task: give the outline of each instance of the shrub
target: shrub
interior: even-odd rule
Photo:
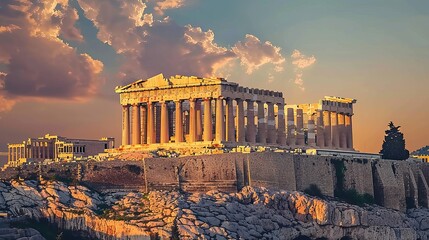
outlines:
[[[129,171],[137,175],[140,175],[141,171],[141,168],[139,166],[133,165],[128,165],[127,163],[126,167],[128,170]]]
[[[354,189],[347,189],[349,190],[345,190],[339,191],[340,190],[335,190],[334,195],[342,200],[343,200],[348,203],[360,206],[362,206],[365,204],[372,204],[374,203],[374,199],[372,195],[366,193],[364,194],[360,194]]]
[[[319,197],[323,197],[323,195],[319,187],[315,184],[310,184],[309,187],[304,190],[305,193],[309,195]]]

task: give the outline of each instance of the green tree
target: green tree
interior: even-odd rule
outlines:
[[[409,155],[409,151],[405,148],[405,140],[402,133],[399,131],[400,126],[396,126],[392,123],[394,122],[390,122],[388,126],[389,126],[389,129],[385,131],[386,134],[383,142],[382,149],[379,154],[382,154],[382,158],[384,159],[399,160],[403,160],[408,159]]]

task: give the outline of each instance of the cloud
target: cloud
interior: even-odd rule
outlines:
[[[0,33],[8,32],[12,32],[16,30],[20,29],[20,27],[13,24],[6,26],[0,26]]]
[[[303,78],[302,80],[303,74],[303,70],[311,66],[316,62],[316,58],[313,56],[308,57],[303,54],[298,50],[294,50],[292,54],[291,53],[292,65],[294,66],[294,70],[295,76],[294,82],[301,90],[305,90],[304,83]]]
[[[113,47],[117,53],[122,55],[124,60],[121,69],[120,75],[126,83],[141,78],[148,77],[162,72],[167,76],[179,74],[183,75],[212,76],[222,66],[236,56],[232,51],[218,45],[214,41],[214,33],[210,30],[205,31],[198,27],[194,27],[190,25],[180,26],[168,18],[160,19],[154,19],[151,14],[145,14],[146,5],[139,0],[127,1],[126,6],[123,0],[96,1],[92,0],[78,0],[84,12],[86,17],[92,21],[99,30],[98,38]]]
[[[244,41],[236,43],[233,48],[228,48],[218,45],[215,41],[215,34],[211,29],[205,30],[193,25],[180,26],[169,18],[145,13],[150,11],[149,7],[140,0],[125,1],[117,0],[96,1],[92,0],[78,0],[87,18],[92,21],[99,30],[97,37],[101,41],[111,45],[116,52],[121,55],[123,60],[119,76],[124,79],[123,83],[128,83],[137,79],[149,77],[162,72],[167,76],[177,75],[213,76],[221,72],[227,74],[222,68],[229,67],[232,60],[239,60],[249,74],[266,64],[273,64],[273,71],[282,72],[285,59],[280,53],[281,49],[269,42],[262,42],[256,37],[252,35],[247,35]],[[156,3],[153,10],[161,10],[183,6],[183,1],[162,1]]]
[[[151,25],[153,21],[153,18],[151,14],[144,14],[147,5],[140,0],[130,0],[126,1],[120,0],[105,0],[101,1],[87,0],[78,0],[79,5],[83,10],[86,17],[94,23],[95,27],[99,30],[97,35],[98,39],[104,43],[111,45],[115,49],[117,53],[130,52],[137,48],[140,42],[142,33],[140,30],[144,31],[141,27],[145,25]]]
[[[154,10],[160,15],[164,15],[164,10],[171,9],[176,9],[181,7],[185,5],[184,4],[185,0],[163,0],[159,1],[156,1],[156,6],[155,4]]]
[[[83,41],[83,37],[79,29],[75,27],[75,23],[79,18],[79,16],[76,9],[69,7],[68,7],[64,14],[62,19],[61,20],[61,34],[65,39],[77,41]]]
[[[9,111],[12,109],[16,102],[17,101],[6,98],[4,91],[4,89],[5,83],[4,85],[5,78],[7,74],[2,72],[0,72],[0,113]]]
[[[274,46],[271,42],[267,41],[263,43],[256,37],[252,35],[247,34],[244,41],[240,41],[236,43],[232,49],[237,56],[240,60],[241,65],[245,67],[247,74],[250,74],[261,67],[261,66],[269,63],[274,65],[274,69],[276,72],[280,72],[284,70],[283,65],[285,58],[280,54],[281,49],[280,47]]]
[[[100,75],[103,68],[102,62],[95,60],[87,54],[78,54],[76,49],[63,42],[59,36],[61,35],[68,39],[79,40],[83,39],[80,33],[73,25],[77,19],[76,10],[70,7],[67,0],[58,1],[54,0],[39,1],[21,0],[1,0],[0,5],[0,22],[4,24],[2,29],[9,29],[0,32],[0,63],[7,65],[3,78],[2,102],[8,102],[7,106],[14,105],[9,102],[27,98],[36,99],[44,99],[53,98],[69,100],[82,100],[93,97],[102,82]]]

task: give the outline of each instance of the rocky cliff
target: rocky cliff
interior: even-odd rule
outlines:
[[[12,217],[25,215],[32,219],[39,220],[46,219],[63,230],[83,231],[89,236],[101,239],[148,239],[157,237],[166,238],[195,239],[292,239],[302,236],[313,238],[339,239],[346,236],[352,239],[429,239],[429,209],[412,209],[404,213],[374,205],[361,207],[339,202],[325,200],[309,196],[301,192],[273,191],[263,188],[244,187],[240,192],[227,194],[216,191],[189,194],[185,193],[154,191],[149,193],[122,191],[118,190],[101,194],[82,186],[69,185],[55,181],[47,181],[40,183],[33,181],[12,181],[8,182],[0,182],[0,211],[7,211]]]

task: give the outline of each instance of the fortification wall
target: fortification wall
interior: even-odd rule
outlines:
[[[363,159],[344,159],[344,165],[345,169],[344,176],[344,189],[355,189],[358,193],[362,194],[366,193],[372,195],[374,194],[373,179],[372,171],[371,160]]]
[[[131,161],[116,161],[69,163],[56,163],[42,166],[40,170],[38,165],[26,165],[18,169],[10,169],[0,173],[0,179],[8,180],[13,178],[38,179],[40,172],[45,179],[53,179],[71,182],[77,180],[94,188],[103,191],[122,189],[137,189],[145,191],[156,190],[180,190],[194,192],[201,192],[214,189],[229,192],[235,192],[245,186],[251,186],[290,191],[296,190],[303,191],[312,184],[317,185],[323,194],[329,196],[334,196],[334,190],[339,180],[344,190],[353,189],[362,194],[367,193],[375,197],[376,203],[393,209],[404,210],[408,207],[429,207],[429,164],[400,161],[380,160],[350,159],[316,156],[298,155],[270,152],[260,153],[236,153],[181,157],[177,158],[153,158]],[[338,173],[339,168],[343,173]]]
[[[405,198],[405,194],[404,183],[397,181],[399,175],[396,174],[396,167],[392,161],[387,161],[383,160],[381,161],[377,161],[373,163],[373,169],[374,193],[374,197],[377,204],[390,208],[401,210],[406,210]]]
[[[296,179],[293,155],[282,153],[278,153],[272,152],[270,153],[257,153],[247,154],[245,161],[247,167],[245,168],[248,178],[248,185],[256,187],[265,187],[274,189],[278,190],[282,189],[289,190],[296,190]]]
[[[330,157],[317,156],[297,155],[293,155],[294,164],[295,168],[296,184],[296,190],[303,191],[307,188],[312,184],[314,184],[318,186],[323,194],[329,196],[334,196],[334,179],[335,173],[331,165]]]
[[[86,184],[90,186],[99,190],[118,189],[141,189],[146,190],[145,171],[144,161],[110,161],[108,162],[87,162],[86,164],[82,164],[82,181]]]

